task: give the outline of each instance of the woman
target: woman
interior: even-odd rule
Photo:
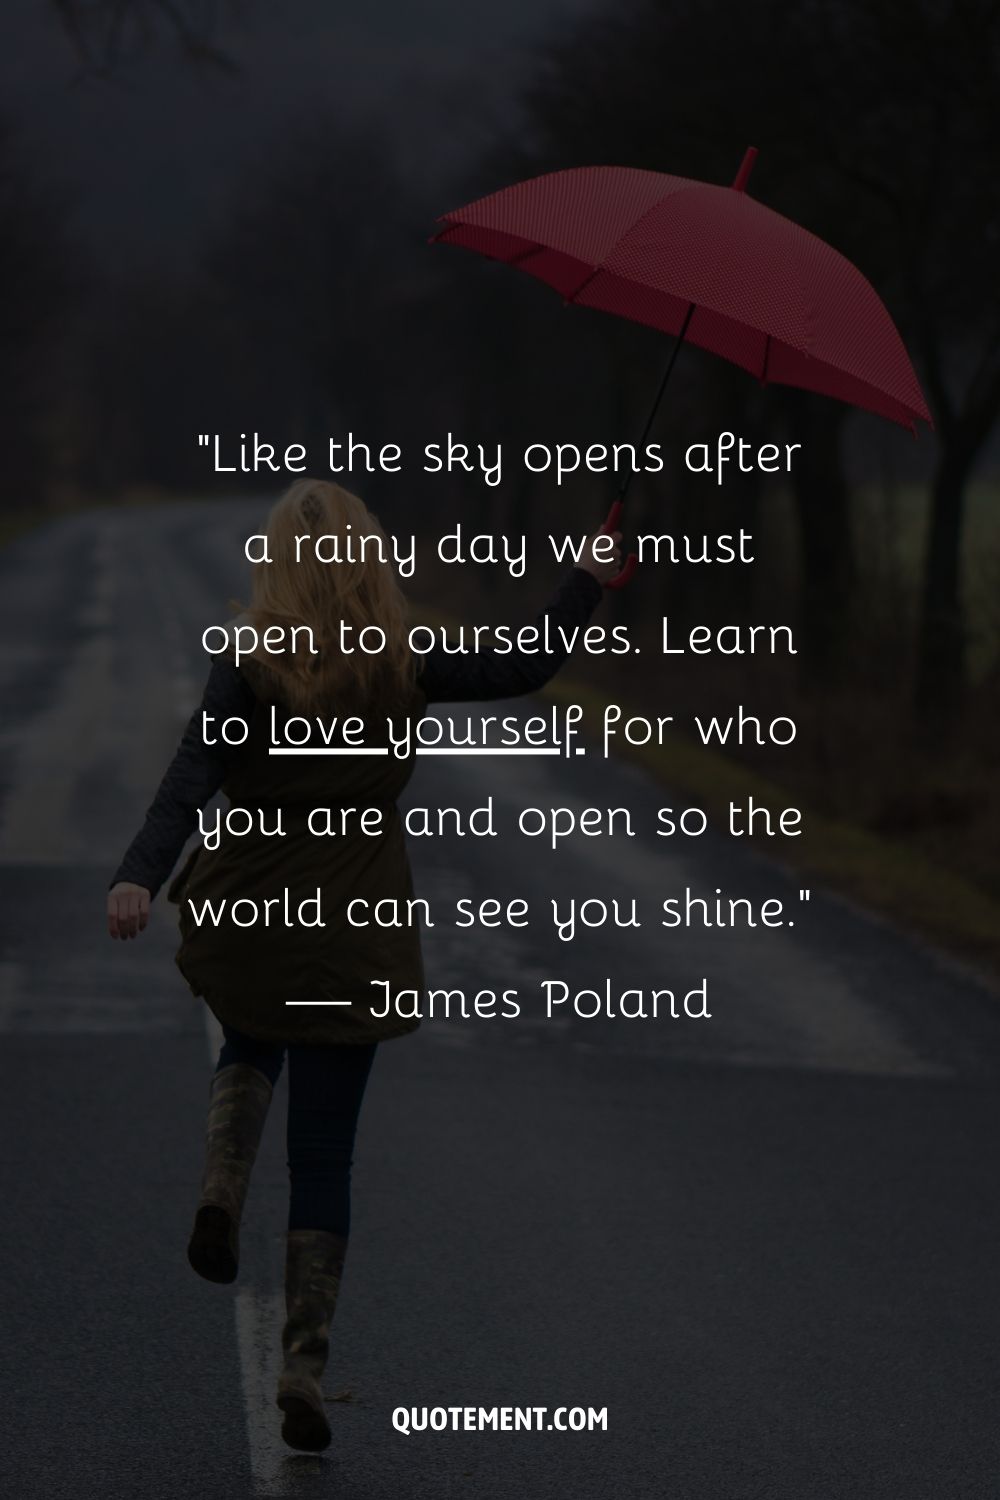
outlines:
[[[412,756],[271,757],[272,716],[357,715],[365,720],[367,745],[378,726],[396,731],[419,719],[430,702],[504,698],[537,690],[555,673],[567,653],[458,656],[436,649],[418,660],[409,650],[404,599],[390,564],[372,560],[326,566],[307,549],[296,562],[295,536],[384,536],[362,501],[331,483],[303,480],[293,485],[272,509],[267,528],[269,562],[256,566],[248,622],[257,628],[305,626],[294,639],[316,649],[214,662],[203,696],[139,831],[115,875],[107,903],[110,936],[132,939],[147,926],[150,905],[207,805],[221,787],[251,831],[197,847],[168,892],[181,907],[179,968],[223,1025],[224,1040],[211,1086],[203,1183],[187,1254],[194,1270],[210,1281],[231,1282],[238,1272],[238,1225],[272,1092],[287,1052],[289,1071],[287,1146],[290,1179],[283,1367],[278,1392],[283,1438],[293,1448],[318,1452],[331,1440],[320,1387],[349,1230],[351,1156],[360,1106],[377,1044],[415,1028],[415,1020],[372,1016],[374,979],[417,990],[423,983],[419,930],[352,928],[344,916],[348,897],[406,900],[413,890],[397,800],[412,772]],[[597,563],[589,547],[545,611],[554,627],[584,625],[620,564],[616,532],[614,562]],[[296,903],[321,895],[323,925],[234,925],[226,916],[234,899],[265,901],[288,889]],[[358,632],[375,624],[385,632],[385,649],[374,656],[325,648],[344,622]],[[307,817],[318,806],[336,811],[330,836],[309,831]],[[249,725],[245,742],[234,748],[223,743],[222,724],[229,718]],[[206,904],[226,901],[219,924],[205,920]],[[377,808],[364,826],[358,812]]]

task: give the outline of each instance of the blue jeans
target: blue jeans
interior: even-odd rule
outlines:
[[[314,1229],[348,1235],[350,1223],[350,1190],[352,1155],[359,1114],[377,1043],[359,1045],[291,1046],[287,1047],[289,1084],[287,1127],[287,1154],[290,1179],[289,1230]],[[286,1047],[263,1043],[226,1026],[216,1070],[238,1062],[258,1069],[274,1086],[280,1074]]]

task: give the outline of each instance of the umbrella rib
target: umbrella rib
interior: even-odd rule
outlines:
[[[641,214],[615,242],[610,248],[604,262],[594,265],[581,282],[565,300],[568,304],[574,302],[601,270],[607,270],[607,259],[621,244],[631,236],[670,198],[678,196],[685,191],[685,187],[679,187],[675,192],[665,194],[652,203]]]
[[[591,268],[587,274],[579,284],[565,299],[567,303],[573,303],[583,291],[603,268],[600,264]]]
[[[744,368],[763,385],[793,385],[869,410],[915,430],[916,419],[931,421],[899,333],[877,294],[855,266],[829,244],[740,191],[663,174],[594,167],[547,174],[492,195],[448,216],[437,235],[528,272],[561,293],[565,304],[579,304],[601,271],[607,281],[586,305],[668,332],[686,306],[666,377],[683,342],[703,342],[687,335],[695,309],[700,312],[698,328],[707,351]],[[756,371],[752,356],[762,336],[765,342]],[[647,436],[667,377],[647,419]],[[840,326],[849,318],[859,325],[854,334]],[[772,370],[775,342],[778,346],[778,376]],[[578,282],[565,290],[575,267]]]

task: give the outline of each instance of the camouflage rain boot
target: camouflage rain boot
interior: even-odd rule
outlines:
[[[199,1203],[187,1256],[194,1270],[205,1279],[225,1284],[235,1280],[238,1267],[238,1232],[250,1176],[272,1094],[272,1086],[258,1069],[238,1062],[216,1072],[212,1082],[206,1134],[206,1162]]]
[[[347,1243],[345,1237],[326,1231],[303,1230],[288,1232],[285,1287],[287,1319],[282,1336],[284,1365],[278,1384],[277,1404],[284,1414],[282,1437],[289,1446],[302,1451],[317,1452],[327,1448],[331,1437],[320,1382],[328,1358],[329,1330],[337,1299]]]

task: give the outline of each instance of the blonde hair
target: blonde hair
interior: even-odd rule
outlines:
[[[336,702],[367,708],[410,697],[416,678],[416,661],[409,647],[406,603],[391,561],[392,554],[382,527],[361,499],[332,482],[304,479],[292,484],[271,509],[266,528],[269,562],[255,566],[248,617],[261,634],[270,626],[309,627],[317,655],[303,648],[276,656],[255,653],[255,659],[272,669],[282,700],[295,711]],[[359,632],[368,626],[378,626],[385,634],[384,650],[368,655],[357,646]],[[313,544],[318,536],[336,538],[337,556],[352,556],[357,560],[326,563],[317,560]],[[353,652],[343,653],[339,648],[341,620],[352,629]],[[310,536],[297,559],[296,537]]]

